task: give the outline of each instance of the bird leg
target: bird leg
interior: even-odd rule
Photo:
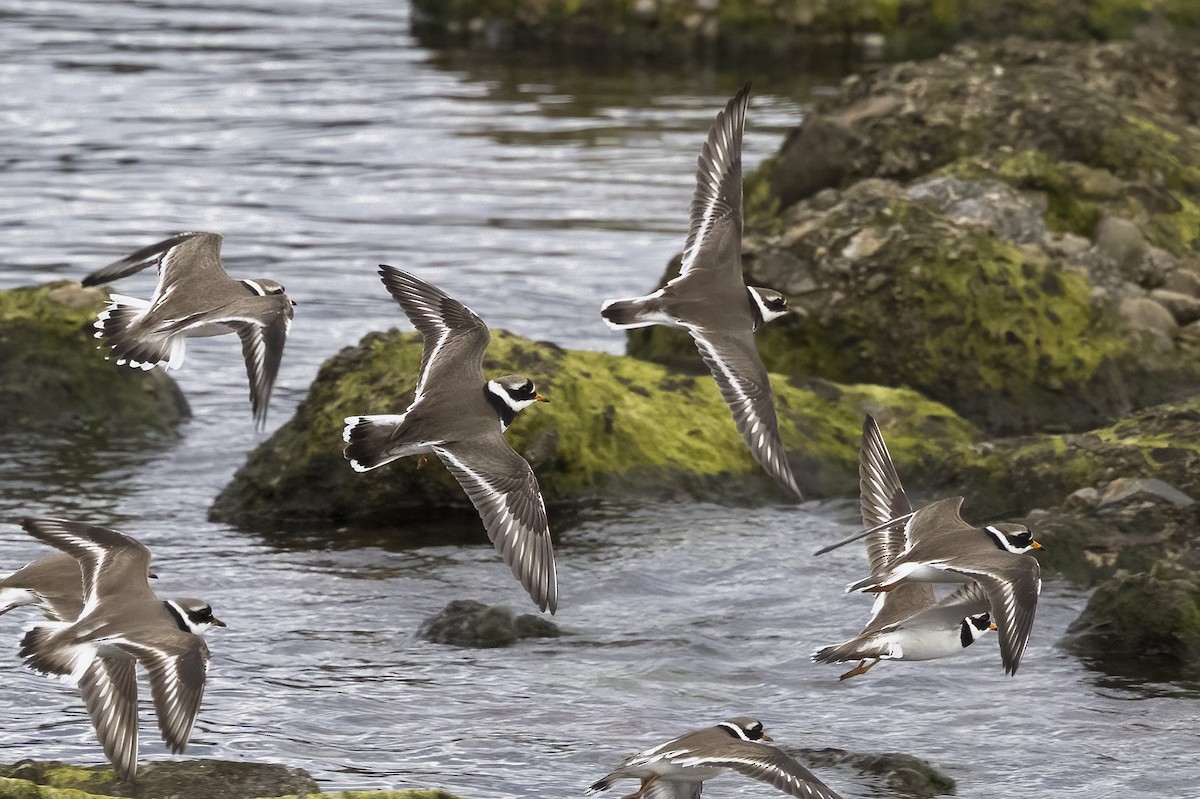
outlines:
[[[838,680],[845,680],[851,677],[864,674],[868,671],[875,665],[880,662],[881,658],[876,658],[868,665],[865,659],[860,661],[858,665],[840,676]]]
[[[655,774],[643,779],[639,788],[637,791],[622,798],[623,799],[642,799],[646,791],[659,779],[659,775]]]
[[[428,460],[428,456],[424,454],[419,454],[417,461],[417,470],[421,469],[427,464]]]

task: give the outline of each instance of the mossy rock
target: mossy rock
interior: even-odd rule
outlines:
[[[810,55],[814,43],[843,43],[867,33],[885,34],[890,52],[931,52],[963,36],[989,38],[1017,34],[1041,38],[1111,38],[1127,36],[1150,19],[1186,37],[1200,29],[1200,14],[1185,0],[964,0],[931,3],[927,0],[860,0],[856,2],[830,2],[826,0],[720,0],[716,2],[685,0],[641,3],[606,0],[414,0],[413,29],[425,44],[476,43],[491,47],[534,48],[551,52],[612,50],[662,58],[682,51],[765,59],[790,53]]]
[[[0,291],[0,434],[21,431],[67,433],[83,431],[104,434],[136,435],[140,433],[169,434],[188,413],[187,404],[175,382],[160,370],[145,372],[108,362],[97,346],[92,325],[108,296],[102,289],[81,287],[77,282],[60,282]]]
[[[21,791],[32,791],[29,796],[50,799],[67,799],[90,796],[136,797],[142,799],[255,799],[294,793],[318,794],[318,786],[309,774],[301,769],[279,765],[202,759],[193,760],[161,761],[142,764],[138,771],[136,787],[117,779],[109,766],[80,767],[53,761],[22,761],[0,769],[0,799],[7,797],[4,783],[20,783],[12,786],[14,796],[25,797]]]
[[[911,799],[930,799],[935,796],[955,794],[956,782],[934,765],[916,756],[900,753],[863,754],[832,748],[798,750],[797,753],[804,762],[814,768],[847,765],[872,777],[889,796]]]
[[[1106,670],[1120,672],[1130,669],[1140,671],[1149,666],[1175,668],[1192,673],[1200,672],[1200,571],[1164,559],[1142,573],[1117,575],[1100,584],[1089,600],[1082,614],[1068,627],[1066,643],[1071,651]]]
[[[472,600],[453,600],[434,616],[424,620],[418,632],[419,637],[432,642],[470,648],[497,648],[509,646],[527,638],[550,638],[564,635],[559,627],[549,620],[529,614],[515,615],[510,608],[499,606],[491,606]]]
[[[1159,352],[1151,338],[1129,330],[1114,308],[1094,301],[1089,280],[1032,246],[1014,243],[981,226],[956,222],[891,181],[865,180],[842,192],[831,207],[816,203],[793,210],[784,247],[751,241],[745,258],[747,281],[789,293],[800,315],[765,326],[757,335],[759,351],[770,370],[795,375],[813,375],[841,383],[873,383],[914,388],[992,433],[1003,435],[1050,429],[1083,429],[1112,421],[1130,408],[1159,401],[1188,384],[1200,385],[1200,364],[1178,351]],[[676,366],[700,361],[685,333],[662,327],[631,331],[628,354]]]
[[[569,350],[495,331],[485,364],[486,374],[519,373],[528,375],[551,401],[522,412],[506,433],[509,442],[530,461],[551,508],[614,496],[689,497],[740,502],[777,501],[788,499],[752,460],[711,377],[678,374],[645,361],[600,353]],[[439,515],[475,516],[462,490],[436,459],[419,471],[412,458],[360,475],[342,458],[344,416],[401,412],[411,401],[420,364],[420,337],[394,331],[371,334],[326,362],[293,418],[256,450],[219,495],[209,513],[213,519],[261,529],[299,527],[315,523],[422,524]],[[865,385],[838,386],[824,381],[792,382],[777,374],[772,380],[782,435],[800,486],[815,497],[852,493],[857,487],[858,440],[864,411],[879,416],[895,457],[915,474],[943,450],[973,443],[977,431],[949,410],[908,390]]]

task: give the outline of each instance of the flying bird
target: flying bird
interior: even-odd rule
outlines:
[[[840,799],[839,795],[793,758],[767,742],[772,740],[764,731],[760,721],[747,717],[736,717],[707,728],[686,733],[665,743],[628,758],[613,771],[590,786],[587,795],[608,789],[620,778],[640,779],[639,789],[623,799],[699,799],[705,781],[728,771],[732,771],[769,784],[788,795],[805,799]]]
[[[542,495],[531,467],[506,441],[503,434],[520,410],[547,399],[538,393],[531,379],[516,374],[484,379],[483,358],[491,338],[487,326],[473,311],[432,285],[395,267],[382,265],[379,270],[385,286],[423,337],[423,355],[414,399],[402,415],[347,416],[343,433],[345,456],[356,471],[365,472],[405,456],[418,455],[422,465],[428,453],[436,454],[454,476],[480,514],[493,545],[540,609],[556,612],[558,588],[552,543]]]
[[[220,259],[222,237],[216,233],[188,231],[139,250],[87,276],[81,283],[88,287],[117,280],[157,264],[158,284],[150,301],[113,293],[108,306],[97,316],[95,337],[106,340],[117,363],[147,370],[159,365],[178,370],[184,362],[187,338],[236,333],[240,339],[249,381],[251,409],[258,429],[264,428],[269,404],[296,304],[286,296],[284,287],[271,279],[233,279],[225,272]]]
[[[689,230],[679,275],[649,296],[606,301],[600,315],[616,330],[659,324],[684,328],[691,336],[731,410],[738,429],[756,461],[784,488],[801,498],[783,446],[768,374],[755,345],[754,332],[763,324],[788,314],[785,297],[775,290],[746,286],[742,275],[741,244],[743,221],[741,151],[749,88],[746,83],[716,117],[699,157]]]
[[[78,686],[103,749],[119,778],[132,783],[137,771],[138,733],[136,663],[147,668],[158,725],[164,741],[173,753],[184,752],[203,697],[210,652],[202,636],[209,628],[226,625],[215,617],[208,603],[197,599],[160,600],[150,588],[147,579],[150,553],[141,543],[112,529],[61,519],[31,518],[23,520],[22,527],[32,536],[73,556],[82,568],[83,610],[75,621],[45,622],[32,626],[23,638],[20,655],[31,670],[60,678]]]
[[[995,626],[991,621],[987,596],[976,582],[966,583],[944,599],[939,601],[932,584],[924,582],[902,582],[889,591],[878,593],[870,620],[858,635],[843,643],[822,648],[812,655],[814,661],[825,663],[860,661],[855,667],[840,676],[843,680],[866,672],[881,660],[928,660],[948,656],[962,651]],[[872,527],[911,512],[911,507],[876,421],[869,414],[864,422],[860,451],[860,509],[864,527]],[[904,539],[898,526],[877,529],[867,537],[867,556],[872,573],[880,571],[903,551]]]

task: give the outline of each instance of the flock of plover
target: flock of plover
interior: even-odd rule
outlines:
[[[138,746],[136,662],[146,669],[161,735],[172,752],[184,752],[203,697],[209,654],[202,634],[221,623],[206,602],[196,599],[160,600],[151,589],[150,552],[133,538],[113,530],[77,521],[32,517],[21,524],[32,537],[61,550],[0,579],[0,616],[19,605],[36,605],[48,619],[28,627],[19,650],[28,668],[77,684],[104,751],[121,780],[135,780]],[[1005,672],[1015,674],[1028,641],[1040,588],[1040,567],[1029,551],[1041,547],[1022,524],[970,525],[960,517],[961,497],[944,499],[913,511],[874,418],[865,418],[860,459],[861,514],[865,530],[816,554],[865,538],[870,575],[847,589],[878,593],[872,616],[857,637],[813,653],[819,663],[859,662],[842,679],[864,673],[881,660],[927,660],[953,655],[990,630],[997,630]],[[519,411],[545,399],[524,375],[484,376],[482,363],[491,335],[481,318],[443,291],[400,268],[380,266],[384,285],[423,338],[423,352],[414,401],[402,413],[345,418],[345,457],[356,471],[375,469],[405,456],[436,454],[471,498],[497,551],[541,610],[557,611],[559,594],[550,531],[538,482],[528,463],[507,444],[503,433]],[[605,302],[600,314],[615,329],[662,324],[682,327],[692,336],[755,460],[786,490],[801,498],[780,437],[769,380],[752,336],[759,326],[787,313],[785,297],[772,290],[744,285],[741,266],[742,200],[741,145],[749,88],[747,84],[719,112],[701,151],[680,275],[649,296]],[[219,234],[191,231],[144,248],[84,278],[83,285],[103,284],[156,264],[158,284],[150,301],[114,294],[94,326],[118,363],[144,369],[182,366],[187,337],[236,332],[242,343],[254,420],[262,428],[295,306],[275,280],[230,278],[221,265]],[[835,799],[839,796],[789,755],[774,747],[757,719],[738,717],[683,735],[629,758],[587,790],[602,791],[623,777],[641,781],[628,799],[695,799],[707,779],[730,770],[770,784],[790,796]],[[933,583],[954,583],[954,591],[939,599]]]

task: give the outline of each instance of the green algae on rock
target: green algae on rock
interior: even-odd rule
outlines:
[[[1123,81],[1183,87],[1200,68],[1200,53],[1175,48],[1151,54],[1136,46],[1073,46],[1015,41],[992,46],[962,46],[935,61],[902,64],[845,82],[841,95],[789,136],[778,153],[746,180],[747,234],[742,244],[747,283],[778,289],[790,298],[800,317],[764,327],[757,339],[770,371],[916,388],[994,434],[1087,429],[1200,385],[1195,334],[1183,332],[1200,311],[1187,264],[1200,255],[1200,132],[1190,123],[1200,112],[1200,99],[1190,91],[1124,92]],[[679,367],[698,362],[690,341],[681,331],[655,328],[629,332],[629,354]],[[1186,291],[1160,291],[1168,281]]]
[[[102,289],[84,289],[77,283],[66,281],[0,291],[0,433],[15,431],[81,430],[128,434],[141,432],[162,433],[172,431],[188,413],[186,401],[174,381],[160,370],[145,372],[110,363],[97,348],[92,324],[108,297]]]
[[[551,401],[522,412],[505,435],[532,465],[550,507],[627,494],[662,497],[684,496],[740,502],[785,499],[748,453],[710,376],[683,375],[644,361],[600,353],[569,350],[495,330],[484,366],[486,374],[526,373]],[[353,471],[341,456],[343,418],[350,415],[402,412],[412,398],[422,353],[419,336],[394,332],[371,334],[326,362],[294,417],[255,450],[209,510],[213,519],[260,529],[309,525],[313,523],[375,525],[397,520],[424,521],[436,515],[475,514],[460,487],[436,459],[419,471],[411,458],[362,475]],[[914,466],[945,448],[970,444],[977,432],[949,410],[909,390],[864,386],[839,386],[822,381],[793,382],[777,375],[772,380],[783,438],[802,488],[816,496],[850,493],[857,487],[858,440],[863,412],[874,413],[887,430],[897,462]]]
[[[441,611],[423,622],[418,632],[418,636],[434,643],[476,648],[498,648],[512,645],[526,638],[550,638],[564,635],[559,627],[547,619],[529,614],[515,615],[512,610],[506,607],[486,605],[476,600],[452,600]]]
[[[145,764],[139,772],[137,787],[117,781],[109,766],[80,767],[59,762],[23,760],[11,765],[0,765],[0,799],[107,799],[135,796],[139,799],[304,799],[308,797],[324,799],[460,799],[451,793],[436,789],[342,791],[333,793],[322,793],[310,775],[302,769],[280,765],[202,759],[198,760],[158,761]]]
[[[1120,673],[1128,670],[1141,671],[1152,665],[1193,672],[1200,668],[1200,572],[1194,566],[1200,566],[1200,559],[1195,559],[1192,569],[1168,560],[1160,561],[1144,572],[1119,574],[1100,584],[1082,613],[1068,628],[1066,642],[1071,651],[1104,669]]]

